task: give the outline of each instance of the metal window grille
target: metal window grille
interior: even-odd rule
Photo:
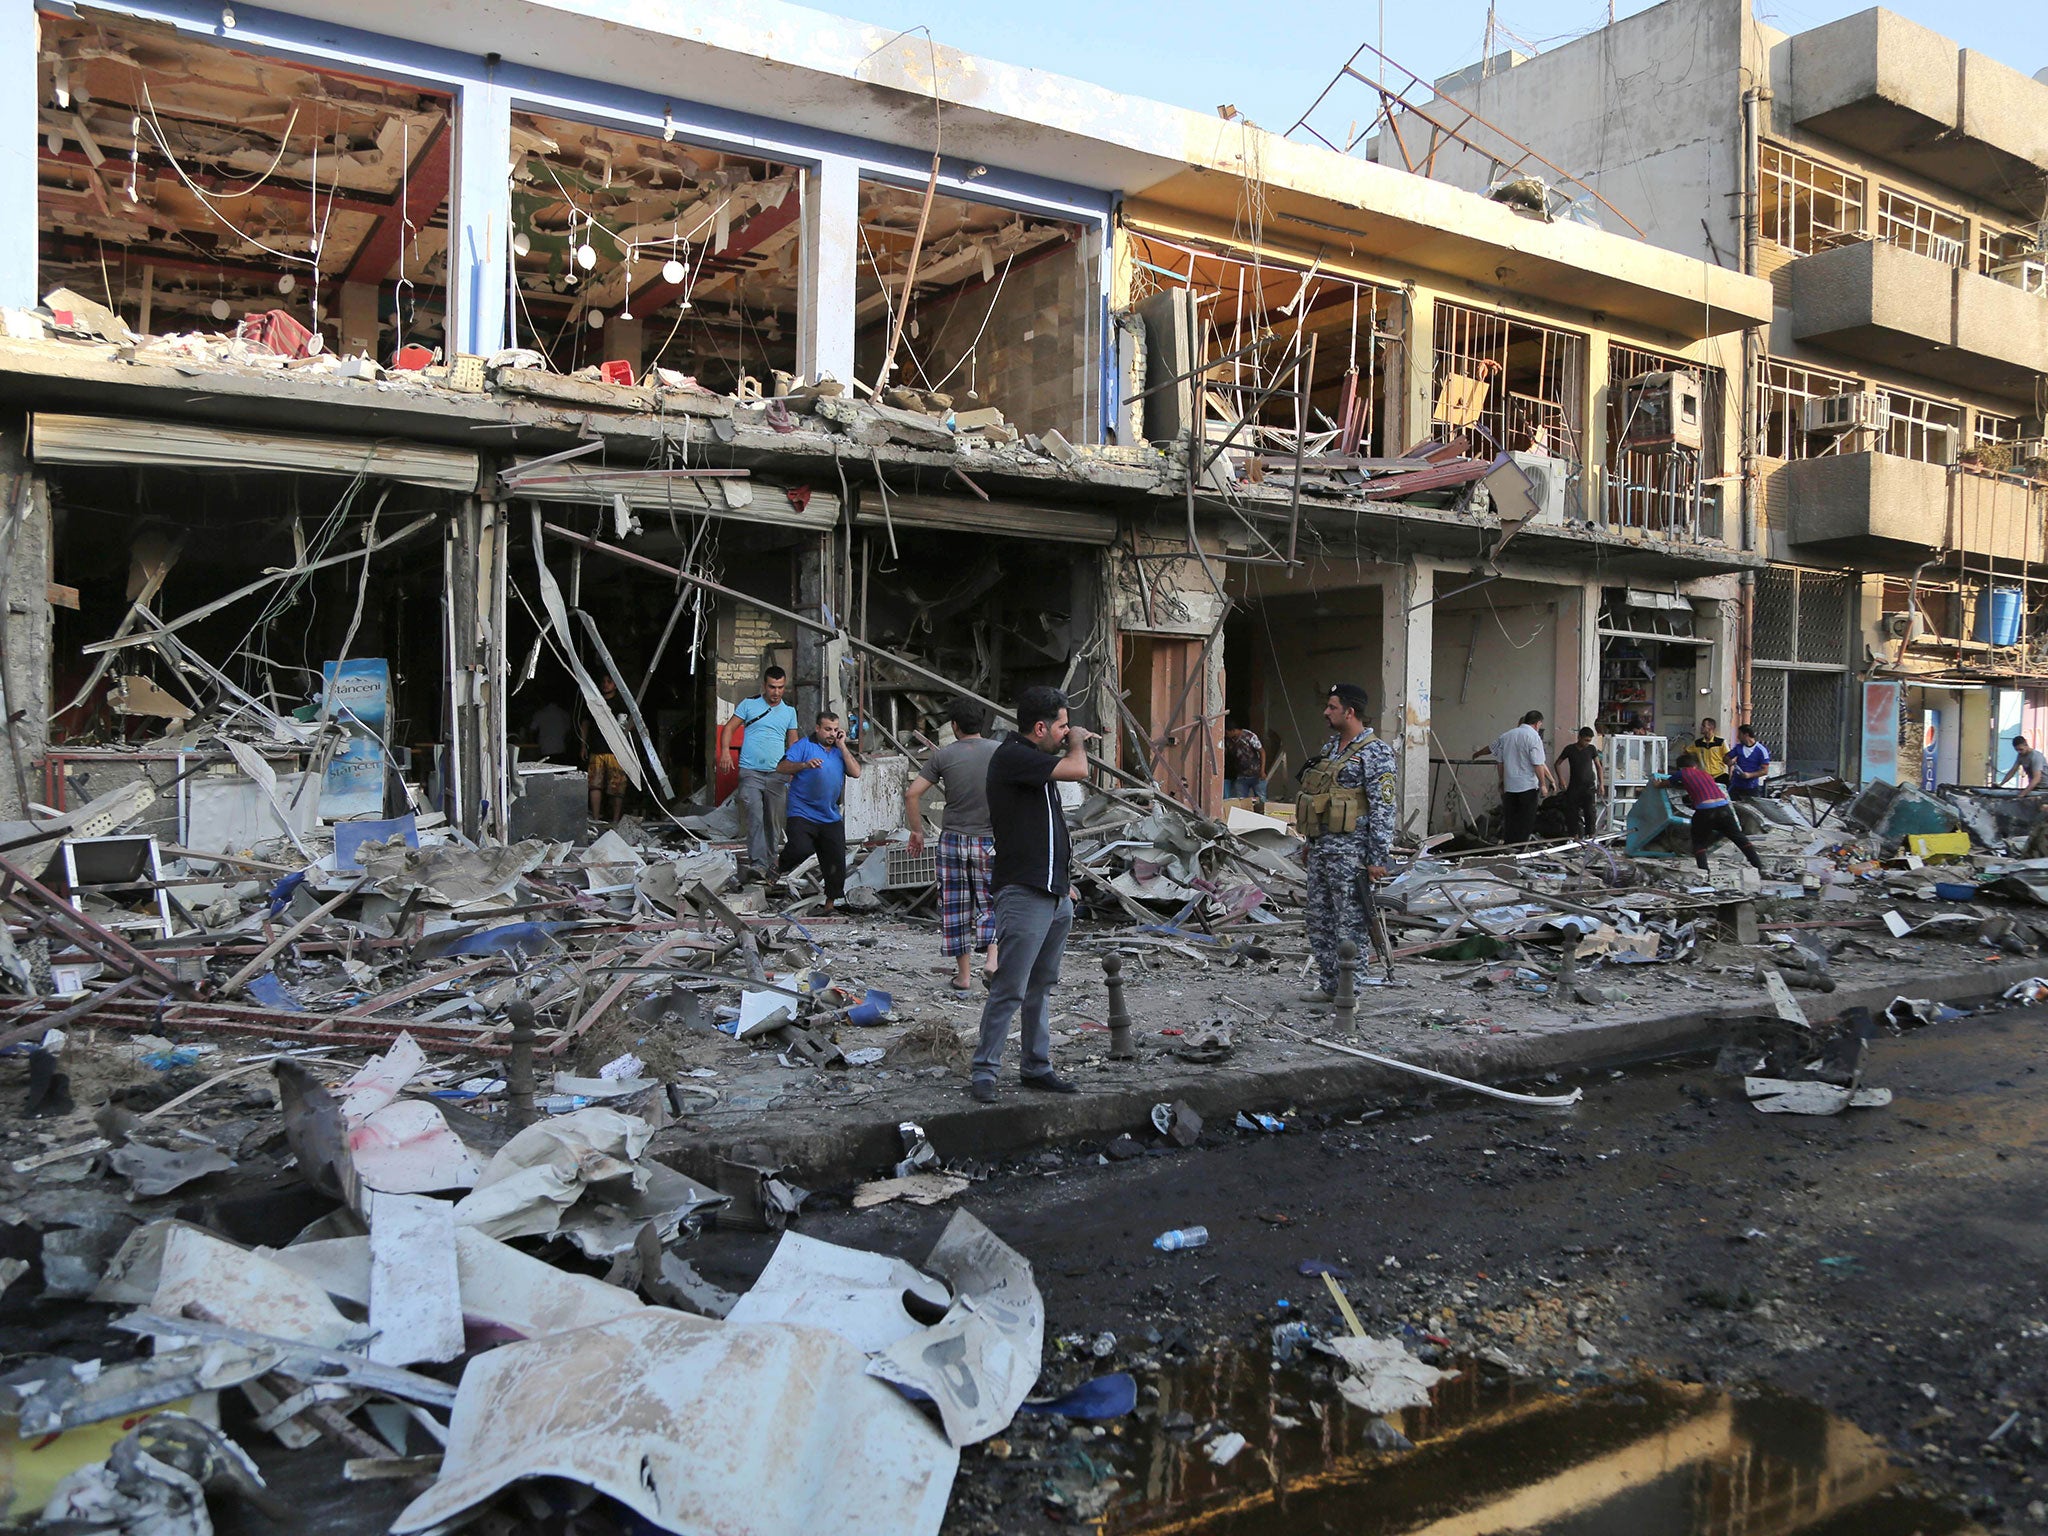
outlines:
[[[1826,237],[1863,230],[1865,182],[1825,164],[1767,143],[1760,150],[1759,218],[1761,238],[1802,255],[1820,249]]]
[[[1852,611],[1858,595],[1858,579],[1852,576],[1799,570],[1797,576],[1797,659],[1802,662],[1844,666]]]
[[[1433,383],[1438,403],[1437,418],[1462,414],[1453,408],[1468,390],[1480,399],[1474,427],[1495,451],[1530,448],[1571,463],[1584,464],[1583,394],[1586,375],[1586,337],[1458,305],[1441,303],[1435,306]],[[1451,420],[1434,420],[1432,431],[1437,441],[1448,441],[1466,428]]]
[[[1877,234],[1884,241],[1953,266],[1967,267],[1967,221],[1951,212],[1885,187],[1879,194]]]
[[[1797,572],[1781,568],[1770,568],[1758,573],[1753,603],[1752,654],[1757,660],[1796,660],[1797,620]]]
[[[1719,539],[1722,534],[1719,503],[1705,494],[1705,481],[1720,473],[1726,372],[1665,354],[1621,345],[1610,345],[1607,396],[1608,439],[1606,489],[1607,517],[1610,526],[1636,527],[1665,534],[1688,534]],[[1628,432],[1626,386],[1628,380],[1657,371],[1689,371],[1700,377],[1704,444],[1699,452],[1648,453],[1628,450],[1623,441]]]

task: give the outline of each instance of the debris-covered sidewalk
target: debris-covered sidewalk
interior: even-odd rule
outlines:
[[[800,1235],[806,1181],[829,1181],[857,1211],[892,1201],[959,1205],[996,1154],[1083,1136],[1113,1160],[1229,1134],[1284,1133],[1302,1089],[1360,1055],[1427,1092],[1467,1089],[1543,1106],[1575,1101],[1527,1079],[1620,1024],[1688,1016],[1721,1032],[1760,1111],[1831,1114],[1886,1103],[1880,1037],[1943,1017],[1935,1000],[2042,948],[2031,912],[2048,888],[2032,800],[1815,784],[1746,810],[1764,861],[1763,879],[1721,854],[1707,875],[1666,852],[1683,819],[1653,791],[1624,839],[1461,851],[1439,839],[1411,853],[1378,892],[1391,949],[1362,959],[1333,1009],[1302,1007],[1301,846],[1282,817],[1233,805],[1219,822],[1151,790],[1089,790],[1070,811],[1087,908],[1057,1001],[1054,1054],[1083,1091],[1051,1112],[973,1109],[960,1091],[982,998],[952,990],[930,918],[931,874],[889,833],[856,854],[848,900],[830,912],[807,869],[768,887],[739,885],[737,841],[717,810],[660,828],[629,820],[587,841],[473,845],[431,816],[317,829],[210,855],[127,834],[149,797],[123,790],[62,819],[15,826],[1,855],[8,1078],[24,1116],[6,1132],[8,1322],[37,1340],[9,1381],[24,1452],[14,1506],[110,1530],[208,1531],[208,1500],[273,1507],[262,1468],[284,1453],[327,1457],[333,1477],[398,1485],[409,1498],[394,1530],[430,1530],[493,1506],[517,1519],[598,1505],[583,1529],[865,1530],[936,1530],[962,1447],[1000,1433],[1038,1380],[1044,1317],[1027,1261],[960,1210],[920,1272]],[[698,1273],[692,1254],[732,1231],[784,1234],[761,1280],[737,1298]],[[793,1442],[823,1475],[794,1481],[765,1475]],[[1350,1366],[1368,1397],[1382,1363],[1363,1345]],[[1834,998],[1890,996],[1834,1025]]]

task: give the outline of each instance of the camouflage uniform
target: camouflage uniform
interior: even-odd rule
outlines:
[[[1306,857],[1308,879],[1306,929],[1322,991],[1335,994],[1338,975],[1338,947],[1346,938],[1354,941],[1363,957],[1372,953],[1370,932],[1355,885],[1362,869],[1390,862],[1396,819],[1396,765],[1392,746],[1369,731],[1364,745],[1337,771],[1338,786],[1366,790],[1367,817],[1349,833],[1327,833],[1308,842]],[[1334,759],[1341,750],[1339,738],[1332,734],[1323,748],[1324,760]]]

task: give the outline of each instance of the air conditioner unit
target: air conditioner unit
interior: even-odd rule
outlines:
[[[1664,453],[1679,447],[1697,450],[1703,446],[1704,414],[1700,377],[1688,371],[1673,370],[1653,372],[1628,380],[1624,386],[1624,445],[1637,452]]]
[[[1996,280],[2035,294],[2048,294],[2048,259],[2038,255],[2019,257],[1995,264],[1988,274]]]
[[[1811,434],[1837,434],[1860,429],[1883,432],[1889,425],[1889,412],[1884,397],[1876,392],[1860,391],[1807,399],[1804,409],[1804,430]]]
[[[2048,462],[2048,437],[2019,438],[2003,445],[2011,450],[2012,463],[2019,464]]]
[[[1562,525],[1567,521],[1568,477],[1575,466],[1566,461],[1528,452],[1512,452],[1507,456],[1526,478],[1535,508],[1526,519],[1529,526]]]
[[[1889,612],[1882,614],[1881,625],[1884,636],[1892,640],[1904,639],[1909,641],[1921,639],[1927,632],[1927,624],[1923,614],[1917,610]]]

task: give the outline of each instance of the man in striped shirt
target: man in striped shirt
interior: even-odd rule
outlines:
[[[1733,842],[1750,865],[1761,874],[1762,866],[1758,854],[1744,833],[1732,807],[1728,791],[1705,772],[1697,755],[1689,751],[1680,755],[1675,773],[1665,782],[1666,786],[1682,788],[1691,805],[1691,846],[1696,863],[1701,870],[1708,870],[1707,851],[1723,838]]]

